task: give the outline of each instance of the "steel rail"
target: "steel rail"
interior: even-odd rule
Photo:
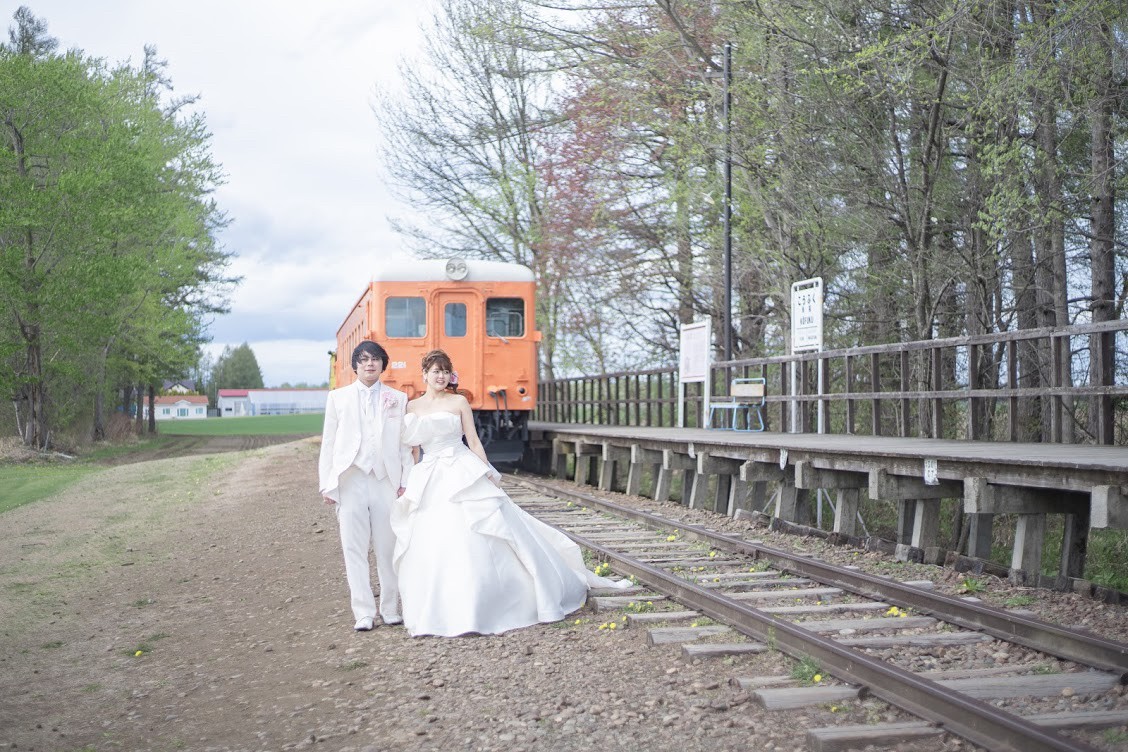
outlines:
[[[784,619],[763,612],[575,534],[564,530],[576,543],[615,563],[616,570],[631,575],[678,601],[730,626],[745,635],[779,648],[795,658],[811,657],[831,674],[863,687],[871,694],[914,715],[936,723],[948,731],[989,749],[1019,752],[1095,752],[1095,748],[1082,742],[1064,737],[1021,718],[932,681],[801,628]]]
[[[1128,683],[1128,644],[1072,631],[1064,627],[975,603],[931,592],[865,573],[848,570],[768,546],[623,506],[575,491],[540,484],[526,477],[513,479],[549,493],[570,497],[585,504],[656,528],[677,529],[691,537],[707,541],[716,548],[765,559],[782,568],[861,595],[940,618],[944,621],[1052,655],[1117,674],[1121,683]]]

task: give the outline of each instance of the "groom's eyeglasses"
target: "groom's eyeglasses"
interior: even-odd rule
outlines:
[[[382,359],[375,357],[369,357],[365,356],[358,359],[358,364],[364,365],[365,364],[371,364],[382,363]]]

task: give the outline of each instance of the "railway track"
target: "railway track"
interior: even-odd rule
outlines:
[[[634,577],[638,586],[630,592],[593,593],[596,609],[627,609],[630,626],[647,627],[650,644],[681,642],[687,659],[742,655],[778,650],[835,680],[796,682],[776,677],[734,677],[765,709],[787,709],[876,697],[916,717],[915,721],[808,729],[808,748],[821,752],[880,744],[890,745],[951,733],[992,751],[1095,750],[1076,731],[1128,726],[1128,700],[1119,686],[1128,683],[1128,645],[930,590],[931,582],[902,583],[673,520],[523,477],[507,487],[514,500],[530,513],[564,532],[621,575]],[[1068,697],[1069,711],[1055,706]]]

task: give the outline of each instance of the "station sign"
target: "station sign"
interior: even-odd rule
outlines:
[[[819,277],[794,283],[791,288],[791,349],[792,353],[816,351],[821,351],[823,346],[823,279]]]

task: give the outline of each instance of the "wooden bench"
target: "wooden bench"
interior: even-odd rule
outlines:
[[[737,378],[730,383],[730,395],[710,403],[708,427],[713,427],[714,415],[717,410],[732,410],[731,424],[718,426],[723,430],[748,431],[764,431],[763,409],[766,399],[766,380],[762,378]],[[739,428],[739,417],[744,414],[744,428]]]

